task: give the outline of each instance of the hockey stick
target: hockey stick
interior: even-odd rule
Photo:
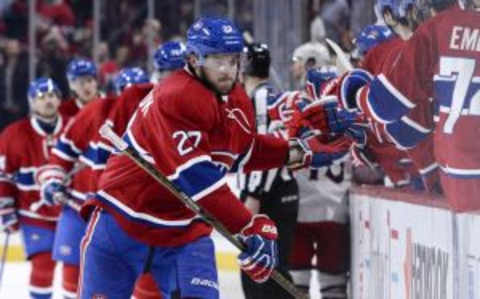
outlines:
[[[152,165],[141,157],[136,150],[130,147],[126,142],[113,132],[113,130],[107,125],[103,125],[99,131],[101,135],[112,143],[115,147],[129,158],[181,201],[189,208],[198,215],[199,215],[209,224],[213,227],[231,243],[241,251],[245,250],[244,244],[233,236],[216,218],[194,201],[180,189],[167,179],[165,175],[164,175]],[[309,296],[296,288],[293,283],[288,280],[280,273],[274,269],[272,273],[271,278],[279,284],[284,289],[294,297],[300,299],[308,299]]]
[[[340,73],[344,73],[350,71],[354,68],[349,59],[347,55],[336,42],[326,37],[326,41],[331,48],[332,48],[335,53],[337,57],[337,68],[339,68]]]
[[[10,232],[6,232],[6,238],[4,242],[1,260],[0,263],[0,288],[1,290],[3,274],[6,262],[7,252],[9,245]]]
[[[58,193],[53,196],[54,198],[54,202],[57,202],[61,204],[61,205],[65,205],[71,208],[77,212],[80,212],[81,206],[81,205],[76,202],[71,198],[62,193]],[[30,209],[31,211],[35,212],[39,210],[45,203],[44,201],[40,200],[31,204]]]

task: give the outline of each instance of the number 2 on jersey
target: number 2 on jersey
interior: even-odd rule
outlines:
[[[177,147],[177,149],[181,156],[185,155],[191,152],[196,147],[197,147],[200,142],[201,138],[201,132],[199,131],[177,131],[172,134],[172,136],[175,140],[179,139]],[[190,140],[190,138],[193,138],[193,144],[189,143],[186,142]]]
[[[462,114],[464,104],[467,99],[467,95],[475,72],[476,63],[475,59],[452,57],[441,57],[440,64],[440,76],[445,77],[454,77],[455,79],[454,87],[452,95],[452,100],[449,114],[446,120],[442,131],[447,134],[452,134],[455,124]],[[475,92],[470,102],[470,107],[463,114],[472,115],[480,115],[480,90]]]

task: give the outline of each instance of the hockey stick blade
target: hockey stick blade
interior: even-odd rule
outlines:
[[[175,185],[163,174],[156,168],[142,157],[113,131],[109,125],[103,125],[99,132],[102,136],[108,140],[119,150],[150,175],[154,179],[169,191],[189,208],[201,217],[214,228],[230,242],[241,251],[244,251],[245,247],[243,243],[232,235],[224,226],[223,224],[207,211],[205,210]],[[279,272],[274,269],[272,273],[271,277],[280,286],[297,299],[308,299],[309,295],[304,293],[297,288]]]
[[[335,53],[337,57],[337,61],[340,65],[339,66],[343,69],[342,72],[343,74],[343,71],[350,71],[354,68],[349,59],[347,55],[336,42],[326,37],[326,41]]]

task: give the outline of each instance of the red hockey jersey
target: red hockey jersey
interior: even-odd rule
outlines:
[[[142,84],[136,84],[126,88],[116,100],[109,112],[105,122],[109,124],[117,135],[122,136],[124,133],[130,119],[136,110],[139,104],[153,88],[153,84],[147,83]],[[105,140],[97,131],[95,135],[92,139],[91,143],[96,149],[92,152],[96,155],[92,158],[93,168],[95,171],[95,176],[97,180],[105,168],[109,156],[114,151],[113,147],[108,140]]]
[[[72,117],[76,115],[81,109],[83,105],[77,100],[75,99],[69,99],[67,100],[63,100],[59,108],[59,113],[65,116]]]
[[[156,86],[153,91],[141,103],[124,136],[126,141],[189,196],[217,218],[233,233],[238,233],[241,228],[249,222],[251,215],[229,189],[226,182],[226,173],[240,168],[245,170],[275,168],[285,164],[288,154],[288,145],[286,141],[266,135],[255,135],[255,118],[252,105],[242,87],[238,83],[227,96],[218,97],[185,69],[173,74]],[[96,198],[91,204],[101,206],[113,215],[125,231],[135,238],[149,244],[163,246],[176,246],[184,244],[210,233],[211,228],[176,198],[124,155],[113,155],[108,161],[107,166],[100,179],[99,188]]]
[[[35,224],[49,228],[54,228],[59,212],[59,207],[42,206],[38,211],[30,211],[31,204],[40,200],[40,187],[35,181],[35,176],[40,167],[44,166],[48,162],[50,148],[54,146],[67,119],[59,115],[53,134],[49,135],[42,129],[34,117],[31,117],[20,120],[7,127],[0,136],[0,199],[9,197],[15,199],[18,213],[22,222],[29,224]]]
[[[95,166],[94,160],[98,146],[92,142],[93,138],[97,133],[100,127],[104,122],[115,100],[114,98],[99,98],[86,105],[68,124],[52,152],[49,161],[48,166],[53,167],[62,167],[66,173],[70,172],[76,167],[81,167],[80,162],[88,166],[75,173],[71,188],[71,193],[76,199],[85,200],[88,192],[96,192],[96,178],[94,174]],[[49,168],[45,167],[42,172],[48,172]],[[43,175],[39,174],[40,178]]]
[[[459,9],[456,5],[421,25],[410,40],[406,43],[394,65],[390,70],[377,76],[368,87],[364,87],[359,94],[358,103],[362,110],[379,122],[388,124],[394,122],[415,111],[420,120],[412,119],[420,123],[422,117],[436,121],[434,140],[435,150],[435,157],[443,172],[442,184],[447,196],[458,209],[480,208],[480,201],[472,199],[473,194],[478,194],[480,190],[480,141],[478,134],[480,103],[480,12]],[[398,134],[406,138],[414,132],[422,131],[414,125],[398,129]],[[430,100],[431,97],[435,109],[431,109]]]

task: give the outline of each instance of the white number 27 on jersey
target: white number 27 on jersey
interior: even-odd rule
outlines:
[[[455,124],[462,114],[471,115],[480,115],[480,90],[474,94],[470,102],[470,107],[465,111],[463,107],[465,102],[467,99],[467,94],[475,72],[476,62],[474,59],[451,57],[441,57],[440,62],[440,76],[445,77],[455,77],[455,82],[452,96],[452,100],[449,115],[446,120],[443,128],[443,132],[452,135]]]
[[[191,152],[196,147],[199,145],[201,138],[201,132],[199,131],[177,131],[172,134],[173,139],[177,140],[178,138],[178,142],[177,149],[181,156],[185,155]],[[188,140],[193,140],[193,143],[187,143]]]

